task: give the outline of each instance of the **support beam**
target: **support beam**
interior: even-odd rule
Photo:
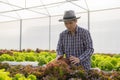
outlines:
[[[22,48],[22,19],[20,19],[20,35],[19,46],[19,50],[23,49]]]
[[[88,29],[90,32],[90,11],[88,11]]]
[[[3,16],[15,19],[19,19],[18,18],[6,15],[1,14],[3,15],[1,15],[0,13],[0,16]]]
[[[88,11],[86,8],[82,7],[81,6],[74,3],[70,1],[70,3],[84,10]]]
[[[49,16],[49,52],[51,49],[51,16]]]
[[[28,7],[27,9],[25,5],[25,8],[15,5],[5,2],[1,1],[0,2],[1,3],[5,4],[15,7],[19,8],[17,9],[5,11],[0,12],[1,13],[5,13],[18,11],[25,10],[31,11],[37,13],[44,15],[48,15],[49,14],[42,13],[35,11],[29,9],[32,9],[34,7]]]
[[[48,17],[48,14],[42,13],[35,11],[29,9],[37,8],[40,7],[38,8],[45,6],[47,7],[48,6],[59,4],[66,3],[68,1],[64,1],[53,3],[48,4],[44,5],[46,4],[42,5],[30,7],[27,7],[25,8],[15,5],[1,1],[0,2],[1,3],[6,4],[12,6],[19,8],[20,9],[17,9],[5,11],[0,12],[1,13],[13,12],[16,11],[27,10],[39,13],[40,14],[47,15]]]

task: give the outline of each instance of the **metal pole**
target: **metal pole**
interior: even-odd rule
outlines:
[[[88,29],[90,32],[90,11],[88,9]]]
[[[19,48],[21,51],[22,41],[22,19],[20,19],[20,37]]]
[[[51,50],[51,16],[49,16],[49,50]]]

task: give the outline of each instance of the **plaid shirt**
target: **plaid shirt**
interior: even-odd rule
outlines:
[[[71,55],[79,58],[80,59],[80,63],[77,65],[81,65],[87,70],[89,70],[91,66],[90,61],[90,56],[92,55],[93,51],[94,51],[91,37],[89,31],[80,27],[77,26],[76,30],[74,35],[71,34],[70,31],[66,30],[61,33],[60,36],[57,47],[57,51],[56,49],[58,55],[61,55],[66,54],[66,58],[69,58],[70,56]]]

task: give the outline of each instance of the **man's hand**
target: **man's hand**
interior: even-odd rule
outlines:
[[[76,57],[72,56],[71,55],[69,59],[71,63],[75,65],[75,64],[80,63],[80,59]]]
[[[58,55],[56,58],[56,60],[59,60],[63,58],[63,55]]]

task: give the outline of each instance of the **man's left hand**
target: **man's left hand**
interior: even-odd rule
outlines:
[[[76,57],[72,56],[71,55],[69,59],[71,63],[75,65],[75,64],[80,63],[80,59]]]

